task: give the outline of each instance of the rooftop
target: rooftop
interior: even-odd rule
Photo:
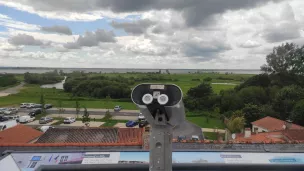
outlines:
[[[139,128],[53,128],[48,130],[35,142],[38,144],[43,143],[52,144],[50,143],[62,144],[66,143],[71,144],[100,144],[109,145],[131,143],[142,143],[142,136],[143,130]]]
[[[0,132],[0,142],[1,144],[6,143],[28,143],[34,140],[43,134],[43,133],[30,127],[23,125],[20,124],[14,127],[10,128]]]
[[[285,121],[268,116],[266,117],[265,117],[259,120],[252,122],[251,124],[256,126],[261,127],[268,130],[269,132],[273,131],[284,130],[283,126],[285,125]],[[290,129],[304,129],[304,127],[300,126],[301,125],[292,124]]]
[[[244,135],[245,134],[237,134],[236,139],[233,141],[236,143],[242,143],[246,142],[255,143],[282,143],[286,142],[282,134],[282,132],[264,132],[266,133],[262,133],[254,134],[249,137],[245,138]]]

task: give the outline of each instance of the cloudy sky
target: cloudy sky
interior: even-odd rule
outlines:
[[[304,19],[304,0],[298,0],[153,0],[0,0],[0,66],[66,67],[123,68],[184,68],[215,69],[258,69],[265,61],[265,55],[272,51],[272,48],[285,42],[292,42],[302,45],[304,41],[303,37]]]

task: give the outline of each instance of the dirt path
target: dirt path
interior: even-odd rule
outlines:
[[[19,92],[21,88],[22,89],[24,85],[24,82],[23,82],[18,85],[14,87],[8,88],[4,90],[1,90],[0,93],[0,97],[2,97],[7,96],[11,94],[15,94]]]

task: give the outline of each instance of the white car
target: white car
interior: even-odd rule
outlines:
[[[34,103],[28,103],[27,108],[34,108],[36,104]]]
[[[28,108],[26,107],[30,104],[28,103],[21,103],[20,106],[20,108]]]
[[[66,117],[64,120],[64,124],[70,123],[68,124],[70,124],[76,121],[76,119],[72,117]]]
[[[145,116],[141,113],[139,113],[138,118],[139,121],[145,120]]]
[[[14,108],[10,108],[6,110],[3,112],[5,115],[15,114],[18,113],[18,109]]]
[[[22,123],[26,123],[34,121],[35,117],[25,116],[20,116],[19,118],[19,122]]]

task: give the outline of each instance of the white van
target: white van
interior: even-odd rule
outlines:
[[[2,131],[9,128],[16,126],[17,124],[16,120],[8,120],[10,121],[1,122],[0,125],[0,131]]]
[[[34,121],[35,117],[27,116],[20,116],[19,118],[19,122],[22,123],[26,123]]]
[[[46,132],[48,129],[53,128],[55,127],[49,126],[43,126],[39,129],[43,132]]]

